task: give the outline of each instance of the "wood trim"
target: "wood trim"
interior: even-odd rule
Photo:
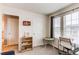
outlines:
[[[7,22],[7,16],[3,15],[2,18],[2,50],[4,47],[4,42],[5,44],[4,39],[5,33],[4,35],[5,31]]]

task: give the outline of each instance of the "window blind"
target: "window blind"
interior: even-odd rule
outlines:
[[[59,38],[60,36],[60,17],[54,17],[53,20],[53,30],[54,36],[55,38]]]

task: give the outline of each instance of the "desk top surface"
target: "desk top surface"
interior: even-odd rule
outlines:
[[[44,38],[44,40],[54,40],[54,38]]]

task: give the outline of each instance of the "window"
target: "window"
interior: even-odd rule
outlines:
[[[53,20],[53,28],[54,36],[55,38],[59,38],[60,36],[60,17],[54,17]]]
[[[67,15],[65,15],[63,19],[64,19],[64,35],[62,36],[66,37],[70,37],[71,33],[71,14]]]
[[[53,18],[53,34],[55,38],[58,38],[61,37],[61,33],[63,35],[63,37],[67,37],[67,38],[70,38],[73,39],[73,42],[79,44],[79,11],[75,11],[76,12],[70,13],[63,16],[62,16],[61,17],[57,16]],[[62,21],[61,19],[63,17],[63,23],[61,24],[61,22],[60,21]],[[61,29],[63,29],[61,30]],[[63,24],[63,25],[62,25]],[[61,32],[62,31],[62,32]]]
[[[64,16],[63,21],[64,19],[64,35],[62,36],[68,37],[74,39],[74,42],[78,43],[79,41],[79,12],[75,12]]]

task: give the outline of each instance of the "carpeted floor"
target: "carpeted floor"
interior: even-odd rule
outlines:
[[[55,48],[49,45],[48,44],[45,48],[45,46],[41,46],[33,48],[32,50],[28,51],[27,50],[22,52],[16,52],[16,55],[58,55],[58,50]]]

